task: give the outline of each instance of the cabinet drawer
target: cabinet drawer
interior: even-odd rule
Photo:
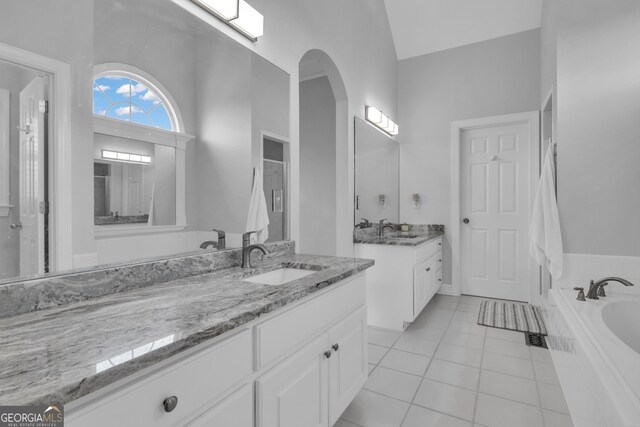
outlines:
[[[217,427],[215,426],[253,427],[254,414],[253,413],[254,406],[253,393],[253,387],[250,385],[245,385],[240,389],[188,425],[187,427]]]
[[[247,329],[204,350],[166,367],[148,377],[126,386],[122,389],[79,410],[77,416],[69,417],[67,425],[73,427],[132,426],[152,425],[156,427],[183,425],[197,413],[216,402],[252,373],[252,350],[251,331]],[[172,412],[165,412],[162,401],[171,396],[177,396],[178,404]]]
[[[324,330],[330,325],[366,302],[366,283],[364,274],[360,274],[348,282],[338,286],[330,292],[292,309],[282,314],[255,326],[256,335],[256,370],[268,365]]]
[[[433,240],[423,245],[416,248],[414,266],[429,259],[441,249],[441,237]]]

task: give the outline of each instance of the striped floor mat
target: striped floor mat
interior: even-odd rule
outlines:
[[[496,328],[547,335],[547,332],[542,314],[541,308],[528,304],[483,300],[481,303],[477,324]]]

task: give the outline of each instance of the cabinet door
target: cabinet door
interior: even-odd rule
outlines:
[[[425,306],[428,300],[430,290],[430,280],[432,267],[429,261],[427,261],[414,268],[414,319],[417,317]]]
[[[324,353],[329,350],[327,333],[323,333],[320,337],[307,344],[256,381],[256,395],[257,427],[328,427],[328,361]]]
[[[366,381],[368,376],[366,308],[363,306],[343,320],[329,331],[329,342],[333,353],[329,361],[329,426],[334,424],[362,387]]]
[[[189,424],[188,427],[224,427],[228,426],[241,427],[252,427],[254,418],[253,413],[253,387],[246,385],[220,403]]]

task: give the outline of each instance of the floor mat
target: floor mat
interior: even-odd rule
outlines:
[[[547,335],[547,331],[540,308],[529,304],[485,300],[481,302],[478,320],[479,325],[503,329]]]

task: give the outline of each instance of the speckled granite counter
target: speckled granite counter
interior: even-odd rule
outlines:
[[[356,236],[354,233],[354,243],[383,245],[406,246],[417,246],[443,235],[444,231],[436,231],[420,232],[410,231],[406,232],[395,231],[391,232],[387,232],[381,237],[377,236],[377,234],[367,234]]]
[[[284,254],[258,262],[253,269],[229,267],[210,272],[131,289],[43,310],[37,310],[0,319],[0,404],[47,404],[51,402],[67,403],[214,337],[353,275],[374,265],[372,260],[304,255]],[[311,275],[277,286],[246,282],[241,279],[283,267],[295,267],[316,271]]]

